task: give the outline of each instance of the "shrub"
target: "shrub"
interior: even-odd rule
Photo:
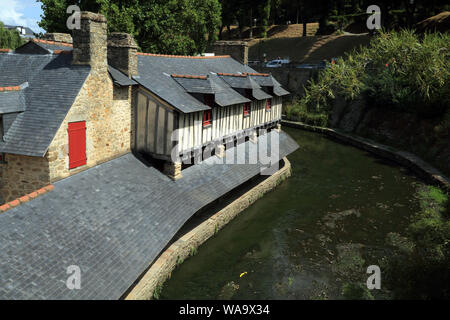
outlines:
[[[382,33],[373,39],[368,47],[362,47],[348,54],[334,65],[329,65],[319,75],[317,80],[310,80],[305,89],[305,95],[301,102],[305,105],[308,111],[321,112],[330,112],[335,96],[341,96],[347,100],[351,100],[363,95],[374,105],[431,116],[442,115],[450,104],[450,35],[437,33],[427,34],[421,38],[412,31],[403,30],[399,32]]]

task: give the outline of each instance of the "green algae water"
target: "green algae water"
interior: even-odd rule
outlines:
[[[173,272],[171,278],[165,283],[159,299],[345,299],[344,288],[350,284],[364,287],[368,276],[366,272],[369,265],[378,265],[390,252],[389,239],[396,233],[402,233],[407,226],[411,215],[419,210],[419,205],[414,197],[415,190],[421,182],[403,168],[350,146],[340,144],[318,134],[284,127],[283,129],[296,140],[300,148],[288,157],[292,165],[293,175],[238,216],[212,238],[202,245],[196,254],[185,261]],[[382,290],[370,290],[369,297],[377,299],[389,299],[389,291],[384,288],[382,283]]]

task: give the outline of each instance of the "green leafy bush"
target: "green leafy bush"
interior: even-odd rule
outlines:
[[[325,113],[320,113],[312,112],[308,111],[305,104],[297,100],[294,100],[293,103],[287,105],[285,109],[286,116],[289,120],[298,121],[311,125],[315,126],[326,127],[328,122],[328,115]]]
[[[335,97],[340,96],[347,100],[352,100],[363,95],[372,105],[432,116],[441,115],[448,109],[450,102],[450,35],[437,33],[430,34],[420,37],[411,31],[404,30],[399,32],[382,33],[372,40],[369,47],[362,47],[348,54],[334,65],[330,65],[320,73],[317,80],[310,80],[305,90],[305,95],[301,101],[306,107],[308,111],[323,112],[330,112]]]

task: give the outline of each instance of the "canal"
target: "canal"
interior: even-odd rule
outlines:
[[[283,127],[297,142],[300,148],[288,157],[292,165],[293,175],[274,190],[260,199],[199,248],[198,252],[178,267],[164,285],[159,299],[344,299],[343,288],[349,284],[365,286],[367,266],[378,263],[390,253],[389,238],[394,233],[402,233],[408,224],[410,215],[418,211],[419,206],[414,197],[415,190],[421,182],[405,169],[353,147],[337,143],[319,134]],[[389,299],[389,291],[372,289],[371,294],[375,299]]]

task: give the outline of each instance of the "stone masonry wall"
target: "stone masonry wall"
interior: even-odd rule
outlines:
[[[131,87],[121,88],[114,86],[109,75],[93,74],[91,73],[88,78],[52,142],[45,158],[49,161],[50,182],[53,182],[119,156],[130,151],[131,119]],[[86,120],[86,145],[87,165],[69,170],[68,139],[68,123]]]
[[[7,163],[0,164],[0,204],[13,200],[24,195],[35,191],[49,184],[49,168],[47,159],[39,157],[34,157],[10,154],[6,154],[5,159]]]

